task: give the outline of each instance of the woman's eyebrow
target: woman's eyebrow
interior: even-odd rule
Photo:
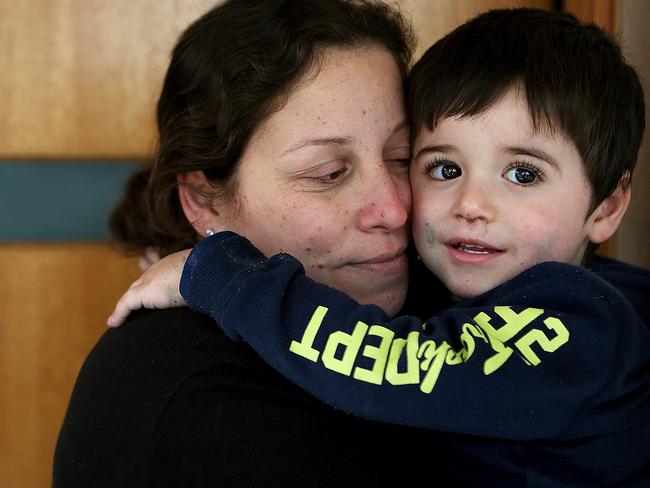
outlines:
[[[560,166],[556,159],[547,152],[541,148],[534,146],[509,146],[504,149],[506,153],[514,156],[519,155],[524,155],[529,156],[548,162],[556,171],[560,171]]]
[[[312,138],[301,141],[293,145],[282,153],[281,156],[283,156],[294,151],[310,146],[323,146],[332,145],[341,146],[349,144],[353,142],[355,138],[349,137],[327,137],[323,138]]]

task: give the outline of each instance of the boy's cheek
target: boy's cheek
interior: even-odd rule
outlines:
[[[441,271],[441,261],[440,250],[436,245],[437,232],[433,224],[429,221],[425,219],[418,221],[417,216],[413,223],[413,229],[414,241],[418,254],[428,269],[440,278],[439,274]]]

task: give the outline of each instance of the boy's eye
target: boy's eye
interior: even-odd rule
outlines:
[[[426,172],[433,178],[439,180],[449,180],[457,178],[462,175],[462,171],[459,166],[453,163],[449,162],[439,162],[434,161],[427,165]]]
[[[531,167],[528,165],[518,165],[512,167],[507,170],[504,176],[510,182],[520,185],[530,185],[539,181],[542,176],[537,168]]]

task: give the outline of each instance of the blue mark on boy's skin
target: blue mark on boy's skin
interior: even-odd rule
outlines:
[[[430,222],[426,221],[425,222],[425,235],[428,246],[432,248],[436,241],[436,232]]]

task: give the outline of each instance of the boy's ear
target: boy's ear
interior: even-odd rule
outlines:
[[[626,173],[620,180],[616,189],[611,195],[601,202],[588,219],[590,223],[587,236],[590,241],[596,244],[600,244],[612,236],[618,227],[623,216],[629,204],[631,196],[631,186],[629,173]]]
[[[221,213],[217,207],[214,195],[215,191],[214,187],[210,184],[202,171],[191,171],[177,176],[179,199],[186,217],[200,236],[205,237],[208,229],[218,232],[222,226],[221,223]]]

